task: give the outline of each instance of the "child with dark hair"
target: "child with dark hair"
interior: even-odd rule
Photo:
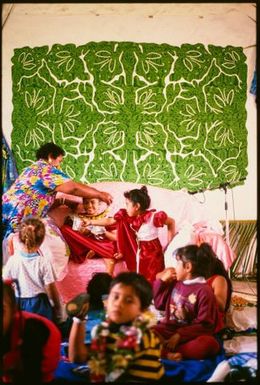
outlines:
[[[124,193],[126,200],[126,209],[121,209],[111,218],[87,221],[86,225],[109,225],[116,224],[117,228],[117,241],[118,253],[114,258],[124,258],[127,264],[127,268],[131,271],[135,271],[145,276],[149,282],[153,282],[157,273],[161,271],[164,267],[164,260],[163,249],[158,236],[159,228],[166,225],[168,230],[168,243],[171,241],[175,233],[175,222],[163,211],[156,212],[155,209],[148,210],[151,200],[145,185],[138,189],[134,189]]]
[[[3,279],[17,279],[20,286],[21,294],[19,298],[21,309],[30,312],[39,314],[51,320],[60,317],[62,311],[58,292],[55,285],[55,278],[50,261],[39,252],[39,248],[44,240],[45,234],[45,227],[43,222],[37,217],[28,217],[23,220],[20,226],[19,237],[20,242],[12,256],[8,260],[3,269]]]
[[[69,317],[67,319],[61,326],[62,336],[63,334],[63,340],[67,340],[69,335],[73,320],[73,316],[75,316],[82,310],[82,306],[87,303],[88,313],[88,321],[86,326],[86,330],[85,343],[90,343],[91,339],[91,331],[93,327],[104,320],[105,316],[105,310],[104,305],[106,301],[109,291],[112,278],[109,273],[99,272],[95,273],[88,283],[86,288],[86,292],[79,294],[66,304],[66,310]]]
[[[107,300],[106,321],[102,322],[93,329],[91,334],[92,340],[89,349],[85,344],[85,321],[86,308],[73,318],[73,323],[69,339],[69,359],[74,362],[81,363],[88,363],[90,370],[90,378],[92,382],[137,381],[150,382],[154,380],[160,380],[164,373],[164,369],[159,359],[161,351],[160,342],[149,326],[149,320],[142,315],[150,305],[152,298],[152,290],[151,286],[144,276],[133,272],[125,272],[117,275],[111,282],[109,295]]]
[[[94,198],[84,198],[82,204],[79,203],[73,213],[69,215],[61,229],[62,234],[70,249],[70,260],[77,263],[83,263],[85,259],[102,258],[106,267],[106,271],[112,276],[113,274],[116,260],[114,257],[117,251],[116,234],[116,225],[108,226],[85,226],[84,221],[95,219],[106,218],[108,214],[108,209],[102,210],[101,200]]]
[[[15,294],[12,285],[11,279],[9,282],[3,282],[3,336],[1,345],[2,347],[2,372],[0,376],[2,382],[15,385],[30,384],[38,385],[52,383],[54,376],[60,357],[60,348],[61,338],[60,333],[56,326],[49,320],[39,315],[22,311],[17,308]]]
[[[216,355],[220,351],[221,347],[214,335],[218,321],[218,316],[216,300],[212,288],[208,285],[205,277],[209,276],[211,260],[209,256],[211,247],[204,243],[199,246],[195,245],[189,245],[176,250],[176,264],[175,268],[168,268],[157,275],[157,279],[154,283],[154,302],[157,309],[166,311],[165,318],[158,323],[154,328],[164,346],[163,356],[173,360],[188,359],[204,359]]]

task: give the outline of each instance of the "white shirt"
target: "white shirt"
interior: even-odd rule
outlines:
[[[27,298],[34,297],[41,293],[47,293],[44,286],[54,282],[55,280],[52,268],[49,260],[45,257],[36,253],[27,254],[23,252],[16,251],[8,260],[6,264],[3,269],[3,279],[17,279],[19,283],[22,298]],[[16,290],[16,294],[18,297],[18,293]]]

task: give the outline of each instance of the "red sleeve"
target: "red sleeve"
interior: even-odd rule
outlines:
[[[154,218],[153,222],[155,227],[163,227],[165,224],[166,219],[168,218],[167,214],[163,211],[159,211],[154,214]]]
[[[168,304],[169,298],[173,289],[174,285],[173,283],[167,283],[159,279],[156,279],[153,283],[153,294],[154,304],[157,310],[166,310]]]
[[[114,214],[114,218],[116,221],[120,221],[121,220],[125,217],[126,217],[127,213],[126,214],[126,209],[120,209],[119,211]]]

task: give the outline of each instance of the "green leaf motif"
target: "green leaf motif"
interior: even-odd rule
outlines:
[[[12,78],[13,82],[12,147],[19,171],[35,159],[35,150],[45,142],[53,141],[65,149],[63,169],[70,177],[83,183],[91,183],[101,181],[122,181],[140,183],[172,189],[186,188],[190,191],[218,188],[225,180],[234,186],[243,184],[247,174],[247,134],[246,123],[247,71],[246,58],[241,47],[223,47],[183,44],[180,48],[166,44],[122,42],[90,42],[80,46],[55,44],[51,47],[16,48],[12,60]]]

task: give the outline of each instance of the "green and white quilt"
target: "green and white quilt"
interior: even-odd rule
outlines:
[[[193,191],[218,188],[224,182],[233,186],[243,184],[247,174],[247,140],[246,119],[247,75],[246,57],[241,47],[225,47],[184,44],[180,47],[163,44],[123,42],[92,42],[79,46],[73,44],[16,48],[12,60],[13,99],[12,132],[12,148],[19,171],[35,159],[35,150],[45,142],[52,141],[64,148],[66,154],[62,169],[73,178],[84,183],[107,181],[124,181],[150,185],[176,190],[183,188]]]

